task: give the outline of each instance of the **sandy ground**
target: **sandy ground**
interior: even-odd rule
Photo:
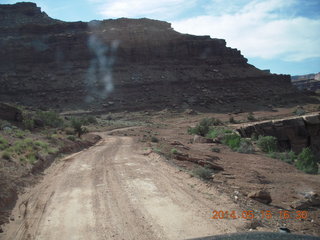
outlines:
[[[103,138],[98,144],[88,149],[64,159],[49,167],[45,173],[43,180],[20,197],[13,211],[12,221],[4,227],[4,233],[0,234],[1,239],[111,239],[182,239],[234,232],[238,231],[244,227],[245,221],[240,219],[232,220],[225,219],[217,220],[210,219],[213,210],[240,211],[239,207],[231,201],[227,195],[223,195],[214,188],[182,171],[172,166],[157,154],[143,155],[144,151],[134,137],[110,136],[104,132]]]

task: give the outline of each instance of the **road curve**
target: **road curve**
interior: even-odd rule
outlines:
[[[5,226],[1,239],[43,239],[48,240],[81,239],[85,240],[116,239],[135,239],[139,240],[166,239],[183,239],[235,232],[245,224],[240,220],[216,220],[210,219],[212,210],[237,210],[237,206],[227,197],[197,179],[192,177],[169,164],[157,154],[143,155],[141,147],[134,137],[126,137],[110,136],[104,133],[100,142],[94,146],[77,154],[72,155],[49,168],[41,182],[20,197],[13,212],[14,220]]]

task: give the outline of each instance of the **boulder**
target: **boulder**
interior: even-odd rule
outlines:
[[[290,206],[295,209],[302,210],[307,209],[311,207],[319,207],[320,205],[320,198],[319,194],[318,194],[314,192],[307,192],[309,193],[305,193],[303,199],[300,199],[293,202]]]
[[[265,190],[257,190],[259,191],[254,191],[248,194],[248,197],[255,200],[265,204],[268,204],[272,202],[272,200],[271,196],[269,192]]]

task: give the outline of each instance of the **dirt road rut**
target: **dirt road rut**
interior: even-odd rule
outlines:
[[[126,239],[183,239],[232,232],[243,226],[243,220],[216,220],[210,219],[212,210],[237,210],[237,206],[227,197],[220,194],[213,188],[166,163],[162,158],[155,154],[144,156],[141,148],[134,138],[111,136],[102,133],[103,140],[93,147],[67,158],[50,167],[41,182],[25,194],[21,196],[13,212],[15,220],[6,226],[4,234],[0,235],[4,239],[69,239]]]

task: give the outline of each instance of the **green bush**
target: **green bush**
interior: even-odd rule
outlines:
[[[91,115],[91,116],[84,117],[82,120],[83,121],[83,125],[94,124],[98,123],[98,122],[96,118],[96,117]]]
[[[250,139],[241,138],[240,141],[239,147],[235,150],[238,152],[243,153],[254,153],[254,148],[252,142],[251,143]]]
[[[172,154],[177,154],[179,152],[176,148],[172,148],[171,151]]]
[[[240,145],[241,137],[238,135],[234,133],[230,133],[232,134],[226,134],[223,139],[222,142],[224,144],[228,146],[233,150],[234,150],[238,149]]]
[[[312,152],[310,148],[304,148],[300,154],[298,155],[296,163],[296,167],[301,170],[307,173],[312,174],[317,174],[318,172],[318,167],[317,162],[315,156]]]
[[[5,149],[9,146],[8,142],[4,137],[0,136],[0,150],[4,150]]]
[[[33,119],[31,118],[24,118],[22,121],[23,127],[29,130],[35,129],[34,128],[35,124]]]
[[[259,136],[258,141],[257,139],[257,144],[260,149],[264,152],[268,153],[272,152],[276,152],[277,150],[277,139],[275,137],[271,136]]]
[[[290,164],[294,163],[294,162],[297,158],[296,154],[292,151],[288,151],[290,152],[285,152],[279,153],[278,158],[282,161],[287,162],[285,163],[290,163]]]
[[[24,138],[26,134],[26,132],[29,132],[27,131],[23,131],[19,129],[16,129],[14,132],[14,136],[18,138]]]
[[[299,107],[297,108],[293,111],[294,114],[298,116],[301,116],[307,113],[305,111],[303,108]]]
[[[69,135],[68,137],[67,135],[67,139],[72,140],[70,141],[75,141],[76,139],[77,138],[73,135]]]
[[[11,159],[11,153],[8,151],[4,151],[2,154],[2,158],[9,160]]]
[[[198,167],[192,170],[192,175],[198,177],[202,179],[207,180],[212,178],[212,174],[213,172],[209,169],[202,167]]]
[[[247,116],[247,119],[250,121],[256,121],[256,119],[251,111]]]
[[[227,134],[233,133],[232,132],[232,130],[221,127],[211,127],[209,131],[206,135],[207,138],[209,138],[213,139],[218,137],[222,137],[222,138]]]
[[[266,155],[271,158],[275,159],[279,158],[277,156],[277,153],[275,152],[270,152]]]
[[[34,152],[26,154],[26,159],[30,164],[34,164],[37,160],[37,159]]]
[[[61,127],[63,126],[63,122],[62,118],[60,118],[59,114],[55,112],[51,111],[38,111],[36,115],[36,119],[42,121],[44,126],[55,127]]]
[[[75,133],[77,134],[80,139],[81,135],[85,134],[87,131],[87,129],[81,125],[83,125],[83,124],[81,120],[77,118],[73,118],[71,121],[71,124],[74,129]]]
[[[278,159],[287,163],[291,163],[290,164],[294,163],[294,162],[297,158],[296,154],[292,151],[288,151],[290,152],[270,152],[269,151],[268,156],[275,159]]]
[[[197,134],[203,136],[207,135],[209,131],[211,126],[216,126],[223,125],[223,122],[222,124],[221,120],[213,118],[204,118],[194,128],[189,128],[188,131],[189,134]]]

